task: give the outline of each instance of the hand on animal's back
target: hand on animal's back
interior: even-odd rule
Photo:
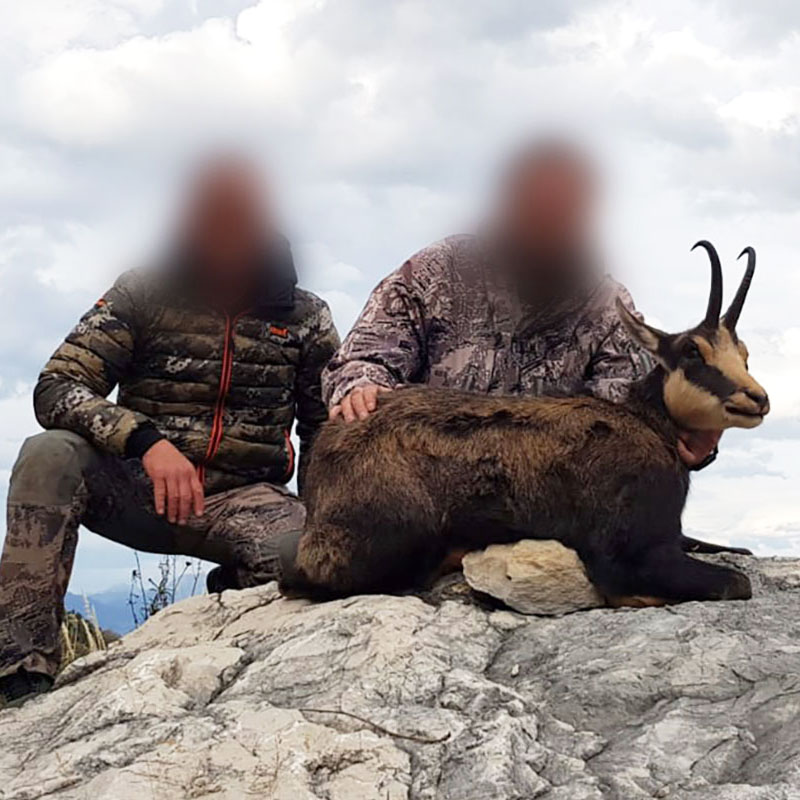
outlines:
[[[367,384],[355,388],[342,398],[341,402],[331,407],[329,414],[329,421],[339,420],[349,423],[365,419],[377,409],[379,395],[392,391],[389,387],[373,384]]]

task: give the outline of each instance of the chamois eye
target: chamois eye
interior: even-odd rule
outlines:
[[[698,360],[703,358],[698,347],[694,342],[690,340],[683,345],[682,352],[683,359]]]

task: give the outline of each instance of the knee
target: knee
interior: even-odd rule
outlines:
[[[91,449],[89,442],[80,435],[66,430],[56,429],[42,432],[26,439],[21,448],[18,461],[21,465],[35,462],[37,467],[46,468],[51,465],[62,469],[69,466],[72,462],[81,457],[82,453]]]
[[[68,502],[81,479],[84,467],[93,450],[89,442],[79,435],[66,430],[50,430],[30,437],[24,442],[12,471],[10,499],[20,502],[43,502],[44,495],[53,503]]]

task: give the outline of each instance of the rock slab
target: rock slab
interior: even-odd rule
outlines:
[[[415,597],[357,597],[319,605],[281,599],[273,586],[191,599],[165,610],[107,651],[83,658],[61,676],[56,690],[21,707],[0,712],[0,797],[4,800],[140,800],[240,800],[248,797],[287,800],[557,800],[797,800],[800,796],[800,560],[761,560],[727,556],[716,559],[748,570],[754,584],[755,599],[747,602],[691,603],[667,608],[590,610],[558,617],[525,616],[450,600],[434,605]]]
[[[556,615],[605,605],[605,600],[588,580],[582,563],[576,552],[553,540],[523,540],[509,545],[492,545],[484,550],[468,553],[463,560],[464,577],[472,588],[502,601],[511,608],[525,614]]]

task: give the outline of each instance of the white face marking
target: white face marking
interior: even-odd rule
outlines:
[[[720,430],[731,426],[731,422],[727,419],[723,405],[717,397],[689,380],[681,368],[669,373],[664,386],[664,400],[669,414],[680,427],[693,430]]]
[[[721,325],[715,341],[710,343],[704,336],[692,335],[692,340],[697,346],[706,364],[717,369],[737,387],[731,395],[722,399],[688,379],[681,367],[670,373],[665,382],[664,399],[668,410],[673,419],[682,427],[695,430],[721,430],[732,427],[749,428],[757,427],[763,420],[763,416],[767,411],[747,394],[765,396],[765,391],[749,374],[746,363],[747,351],[743,344],[735,341],[728,330]]]

